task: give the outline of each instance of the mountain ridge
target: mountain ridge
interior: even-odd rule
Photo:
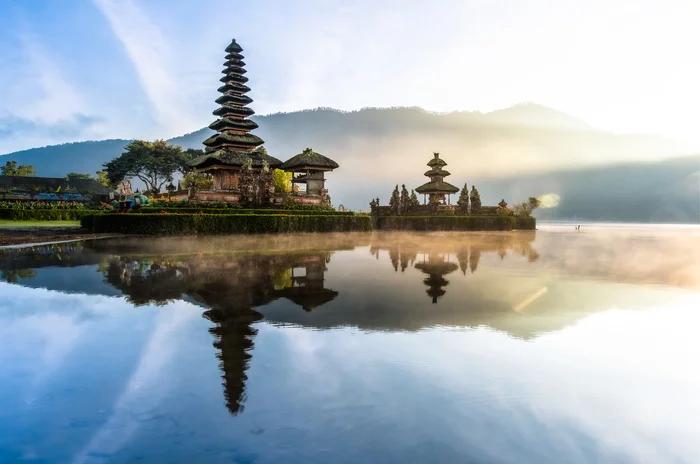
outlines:
[[[524,104],[492,112],[431,112],[418,107],[376,108],[348,111],[322,108],[252,117],[261,127],[254,132],[263,139],[270,154],[280,159],[288,159],[308,147],[333,159],[340,164],[340,168],[327,176],[333,203],[356,209],[367,209],[368,200],[378,196],[385,201],[394,185],[405,183],[409,189],[424,182],[425,164],[435,151],[440,152],[452,174],[448,181],[461,187],[465,181],[479,187],[485,204],[496,204],[503,196],[510,203],[543,193],[555,193],[563,197],[560,206],[547,212],[552,220],[577,209],[584,210],[586,194],[577,185],[594,185],[596,177],[607,181],[601,186],[608,198],[627,198],[619,201],[630,206],[618,208],[600,201],[589,218],[610,218],[619,208],[629,220],[649,221],[652,216],[643,210],[630,216],[626,211],[630,208],[639,208],[639,202],[632,197],[643,192],[646,181],[670,183],[664,187],[671,211],[675,208],[673,186],[689,183],[684,175],[695,171],[695,157],[686,158],[683,170],[678,170],[673,159],[690,153],[679,143],[662,137],[643,134],[614,134],[594,128],[578,118],[535,104]],[[71,171],[93,173],[102,168],[102,164],[119,155],[129,139],[110,139],[102,141],[87,141],[29,149],[0,156],[0,162],[5,159],[34,165],[41,176],[60,177]],[[205,128],[170,139],[172,143],[188,148],[202,148],[202,141],[214,132]],[[685,192],[682,196],[683,208],[667,217],[697,222],[695,208]],[[605,172],[619,172],[621,176],[636,176],[639,182],[617,182],[629,184],[629,196]],[[655,210],[663,210],[664,206],[658,203]],[[658,169],[667,173],[662,175],[654,174]]]

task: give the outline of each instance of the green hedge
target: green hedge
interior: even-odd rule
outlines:
[[[96,233],[124,233],[152,235],[209,234],[258,233],[331,232],[371,231],[371,219],[368,215],[345,216],[295,215],[280,216],[274,215],[235,215],[213,214],[98,214],[83,217],[80,224]]]
[[[86,215],[91,215],[95,214],[95,210],[76,210],[42,209],[32,210],[10,209],[0,209],[0,220],[6,220],[27,221],[31,220],[40,221],[76,220],[77,220]]]
[[[519,230],[536,230],[536,219],[533,217],[515,217],[516,222],[514,227]]]
[[[462,231],[495,230],[534,229],[535,223],[534,218],[518,218],[510,216],[392,216],[385,216],[376,218],[375,225],[377,229],[405,230],[418,231]],[[528,221],[517,221],[520,219]]]
[[[352,216],[357,213],[351,212],[325,211],[282,209],[269,209],[263,208],[257,209],[213,208],[199,208],[195,207],[181,208],[162,208],[144,207],[134,211],[136,213],[145,213],[149,214],[156,213],[163,211],[174,214],[194,214],[198,213],[223,215],[275,215],[279,214],[294,215],[310,215],[333,216]]]

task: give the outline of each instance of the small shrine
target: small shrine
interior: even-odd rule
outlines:
[[[208,127],[217,132],[203,142],[206,148],[205,154],[190,161],[189,166],[200,172],[211,175],[213,188],[196,192],[193,199],[197,201],[221,201],[259,206],[283,203],[288,197],[297,203],[316,205],[331,205],[325,186],[324,172],[339,168],[338,163],[309,149],[285,162],[269,155],[263,145],[265,141],[251,132],[259,127],[256,123],[248,118],[256,113],[248,106],[253,100],[246,94],[251,90],[246,84],[248,80],[241,48],[234,38],[226,48],[223,76],[220,80],[223,84],[218,90],[222,95],[215,102],[220,105],[213,113],[219,118]],[[273,173],[277,168],[294,173],[293,184],[305,184],[305,190],[298,188],[290,195],[275,191]]]
[[[317,199],[321,200],[322,204],[331,204],[325,188],[325,180],[324,173],[340,167],[336,162],[308,148],[301,153],[284,162],[280,167],[282,169],[293,174],[292,181],[292,194],[296,196],[301,196],[305,198],[300,202],[310,203]],[[299,186],[300,184],[304,186],[303,191]]]
[[[425,195],[428,195],[428,200],[429,204],[450,204],[450,195],[459,192],[459,188],[444,181],[444,178],[451,174],[442,168],[448,164],[443,160],[439,158],[439,153],[435,152],[433,158],[427,164],[431,169],[423,174],[430,178],[430,182],[423,184],[415,189],[416,192],[424,195],[424,204],[425,202]]]

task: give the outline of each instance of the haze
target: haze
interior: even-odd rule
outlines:
[[[491,111],[529,100],[579,117],[594,127],[613,132],[649,132],[677,139],[697,150],[700,140],[695,124],[700,117],[700,64],[693,58],[700,34],[696,26],[700,5],[696,0],[642,1],[565,0],[499,1],[436,0],[431,2],[402,0],[341,2],[320,0],[247,2],[213,0],[202,2],[147,0],[54,2],[47,0],[35,0],[0,4],[0,153],[49,144],[91,139],[171,137],[199,129],[211,122],[224,47],[233,36],[244,46],[255,110],[261,114],[323,106],[349,110],[365,107],[418,106],[431,111]]]

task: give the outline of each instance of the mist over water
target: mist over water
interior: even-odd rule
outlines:
[[[698,462],[700,455],[696,418],[700,416],[700,377],[694,368],[700,351],[696,328],[700,322],[700,227],[602,225],[542,224],[536,232],[488,233],[369,233],[365,234],[112,239],[0,250],[0,462],[270,462]]]

